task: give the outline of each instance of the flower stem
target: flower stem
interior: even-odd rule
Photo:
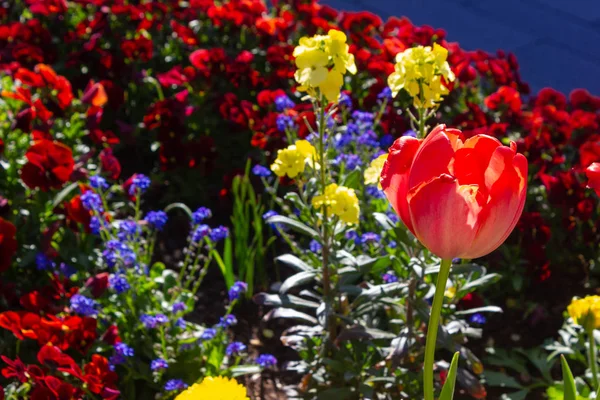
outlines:
[[[593,333],[593,329],[588,330],[589,344],[589,363],[592,375],[593,390],[598,390],[599,386],[598,373],[597,361],[596,356],[597,356],[596,345],[595,339]]]
[[[327,207],[324,203],[322,211],[323,218],[321,225],[322,253],[322,268],[323,290],[324,301],[329,310],[326,311],[327,317],[327,327],[330,343],[334,342],[336,335],[336,323],[331,311],[334,299],[331,293],[331,282],[329,266],[329,245],[328,216]],[[325,189],[327,185],[326,173],[325,144],[325,104],[324,97],[321,94],[319,104],[319,124],[318,128],[319,136],[319,152],[320,178],[321,194],[325,196]]]
[[[418,136],[421,140],[425,137],[425,124],[426,120],[424,110],[422,107],[419,107],[418,112],[418,130],[419,128]]]
[[[428,327],[425,352],[424,373],[424,400],[434,400],[433,368],[435,353],[437,334],[440,316],[445,290],[446,283],[449,275],[452,262],[451,260],[442,260],[437,279],[435,293],[432,305]]]

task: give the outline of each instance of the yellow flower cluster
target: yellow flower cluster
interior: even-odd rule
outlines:
[[[364,172],[364,181],[366,185],[374,184],[378,184],[378,188],[381,190],[380,176],[384,165],[388,157],[388,153],[381,155],[372,161],[368,168]]]
[[[325,192],[323,195],[315,196],[312,201],[313,207],[319,209],[326,205],[328,213],[338,216],[342,221],[348,224],[357,224],[359,219],[360,209],[358,199],[355,193],[354,189],[349,188],[335,184],[330,184],[325,188]]]
[[[575,323],[582,326],[587,331],[600,328],[600,296],[586,296],[585,298],[579,299],[573,299],[571,303],[567,308],[568,313]]]
[[[294,50],[295,63],[298,68],[294,76],[299,85],[298,90],[307,92],[315,98],[318,89],[330,103],[338,100],[343,82],[343,76],[347,71],[353,74],[357,73],[353,55],[348,52],[349,47],[346,43],[347,38],[343,32],[331,29],[327,35],[318,35],[311,37],[304,37],[300,39],[299,44]]]
[[[449,93],[447,88],[442,81],[442,77],[449,82],[453,81],[455,77],[448,64],[447,60],[448,50],[438,44],[434,44],[433,48],[429,46],[420,46],[408,49],[398,54],[396,58],[395,71],[388,78],[388,84],[394,97],[401,89],[405,89],[411,96],[415,107],[433,108],[441,101],[443,96]]]
[[[294,178],[298,175],[304,172],[306,164],[315,165],[314,161],[316,158],[316,149],[307,140],[298,140],[294,144],[287,147],[288,148],[278,150],[277,157],[276,159],[270,168],[277,176],[282,177],[286,175],[290,178]]]
[[[196,383],[177,396],[175,400],[249,400],[246,393],[246,389],[234,379],[231,379],[218,376],[220,377],[207,377],[200,383]]]

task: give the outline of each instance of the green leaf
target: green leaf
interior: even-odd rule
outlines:
[[[357,190],[359,189],[362,178],[362,173],[359,169],[355,169],[347,175],[343,181],[342,185],[353,189]]]
[[[279,294],[284,294],[291,289],[298,286],[311,282],[316,276],[316,272],[308,271],[304,272],[300,272],[290,277],[283,282],[279,290]]]
[[[503,312],[502,308],[501,308],[497,306],[485,306],[483,307],[479,307],[466,310],[462,310],[458,311],[455,312],[456,315],[469,315],[482,312],[488,312],[501,313]]]
[[[443,387],[440,395],[439,400],[453,400],[454,394],[456,377],[459,357],[459,352],[456,352],[453,357],[451,363],[445,383]]]
[[[379,213],[375,212],[374,214],[373,212],[373,216],[377,222],[381,225],[384,230],[390,230],[394,229],[394,224],[391,220],[387,215],[383,213]]]
[[[285,264],[293,268],[297,271],[314,271],[315,269],[297,257],[291,254],[285,254],[276,258],[276,260]]]
[[[178,203],[173,203],[167,206],[164,210],[167,213],[174,209],[178,208],[184,211],[188,216],[191,220],[193,218],[192,216],[193,214],[189,207],[183,203],[177,202]]]
[[[307,235],[313,238],[318,238],[319,235],[318,232],[304,224],[299,221],[284,216],[278,215],[267,219],[266,223],[271,224],[281,224],[286,225],[296,231]]]
[[[487,384],[491,386],[501,387],[506,388],[523,389],[523,386],[514,378],[504,373],[495,371],[487,371],[485,374]]]
[[[163,271],[167,268],[164,266],[166,265],[161,262],[158,262],[154,263],[150,270],[150,278],[154,279],[162,275],[162,271]]]
[[[260,373],[261,369],[258,365],[241,365],[234,367],[231,370],[233,378],[234,377],[236,377],[251,374]]]
[[[74,189],[78,187],[78,182],[74,182],[66,187],[57,194],[52,203],[52,209],[56,208],[59,204],[61,204],[64,200]]]
[[[561,354],[561,362],[562,372],[564,384],[564,400],[577,400],[577,393],[574,378],[572,373],[564,356]]]

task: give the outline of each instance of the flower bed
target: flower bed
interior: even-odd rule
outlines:
[[[421,396],[425,331],[438,257],[483,257],[477,264],[456,260],[447,286],[438,348],[460,352],[459,388],[478,399],[501,380],[497,371],[482,375],[483,366],[505,366],[520,355],[501,353],[507,337],[538,329],[519,344],[532,347],[557,336],[565,306],[573,296],[584,295],[597,285],[598,197],[587,188],[586,168],[600,160],[600,99],[579,88],[566,96],[549,88],[531,95],[513,54],[463,50],[440,29],[413,26],[407,18],[382,19],[367,12],[341,12],[313,1],[279,1],[271,6],[257,0],[130,3],[99,0],[17,0],[0,5],[0,138],[2,142],[0,217],[0,346],[3,387],[6,398],[173,398],[190,385],[187,397],[223,388],[236,397],[236,384],[223,377],[280,377],[275,371],[293,371],[288,396],[386,396],[412,398]],[[447,252],[414,230],[402,200],[388,200],[377,184],[387,151],[398,137],[422,137],[440,123],[461,130],[460,142],[486,134],[528,158],[527,201],[513,233],[496,252]],[[407,66],[395,58],[400,54],[418,64],[425,45],[439,57],[428,84],[407,79]],[[577,333],[569,321],[559,343],[577,359]],[[328,55],[311,53],[316,33],[340,44]],[[486,361],[481,329],[498,341],[497,351]],[[273,329],[294,352],[288,353],[278,344],[265,346]],[[554,389],[550,362],[537,387]],[[448,364],[438,362],[435,381],[445,381]],[[199,313],[203,295],[211,298],[207,315]],[[320,268],[329,262],[335,266],[331,277]],[[505,316],[484,314],[498,311],[505,307]],[[329,185],[320,187],[324,172]]]

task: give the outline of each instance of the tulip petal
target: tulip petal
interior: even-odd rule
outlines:
[[[586,170],[586,175],[588,179],[588,183],[587,187],[594,190],[599,197],[600,195],[600,163],[596,162],[590,165]]]
[[[524,208],[527,186],[527,173],[528,167],[526,158],[520,154],[516,154],[514,146],[509,147],[501,146],[496,149],[490,160],[489,166],[485,174],[485,182],[489,195],[489,199],[480,216],[479,231],[470,251],[462,258],[477,258],[488,254],[500,246],[511,233],[518,221]]]
[[[459,136],[456,132],[461,133],[453,129],[446,129],[444,125],[439,125],[426,137],[414,158],[413,167],[409,175],[408,186],[409,190],[421,184],[441,175],[450,173],[449,169],[449,165],[454,157],[455,149],[461,147],[462,143]]]
[[[458,179],[460,184],[477,184],[482,190],[485,186],[485,172],[492,156],[497,147],[502,146],[501,142],[495,138],[485,135],[476,135],[465,141],[464,146],[456,151],[454,161],[451,168],[454,176]]]
[[[383,167],[381,174],[381,184],[384,191],[393,208],[408,228],[413,234],[412,224],[408,210],[407,193],[408,195],[408,178],[414,157],[422,141],[407,135],[396,140],[390,148],[388,157]]]
[[[408,196],[409,210],[416,237],[433,253],[444,259],[449,259],[460,257],[469,250],[478,230],[478,216],[486,199],[479,193],[477,185],[459,185],[459,181],[446,173],[412,189]]]

